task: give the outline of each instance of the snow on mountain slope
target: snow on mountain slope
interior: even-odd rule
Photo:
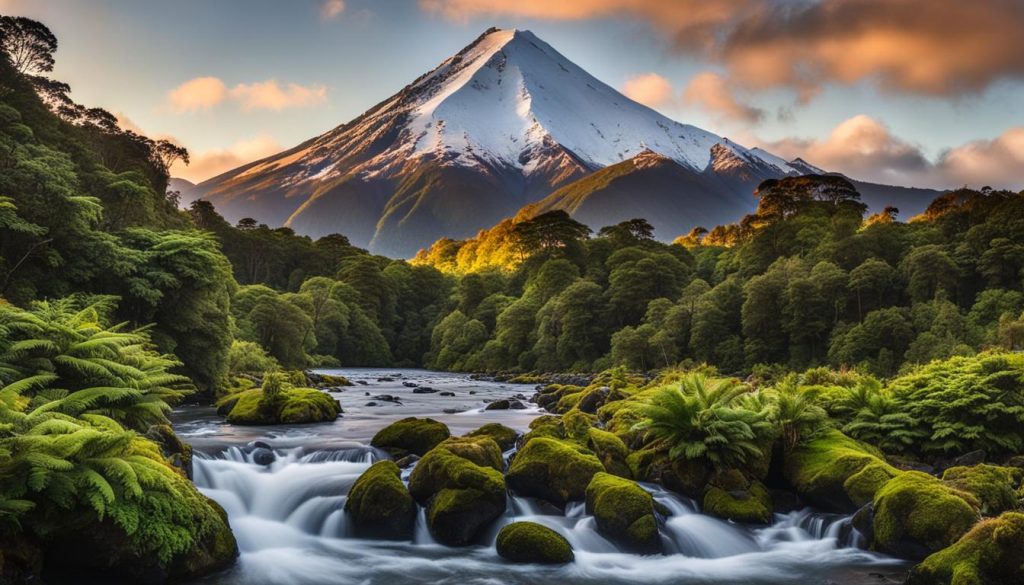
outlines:
[[[714,193],[728,200],[749,199],[749,184],[765,178],[806,172],[806,166],[789,163],[760,149],[748,149],[694,126],[678,123],[632,100],[587,73],[528,31],[490,29],[459,53],[354,120],[287,151],[244,166],[204,182],[195,188],[231,222],[249,216],[272,225],[285,225],[314,237],[337,231],[375,252],[407,257],[442,236],[465,237],[581,178],[650,150],[694,174],[714,173],[722,176]]]

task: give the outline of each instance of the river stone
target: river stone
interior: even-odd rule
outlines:
[[[601,472],[594,475],[586,490],[586,511],[594,515],[599,531],[604,535],[630,551],[646,554],[661,552],[661,544],[653,498],[648,492],[632,481],[606,473]]]
[[[498,423],[488,423],[473,431],[464,435],[467,437],[473,437],[488,436],[495,440],[502,451],[506,451],[510,449],[514,446],[519,433],[513,429]]]
[[[362,474],[352,486],[345,504],[345,510],[352,518],[355,531],[359,536],[400,540],[411,538],[416,511],[416,507],[408,490],[401,480],[401,470],[394,462],[385,460],[375,463]]]
[[[412,453],[422,456],[449,437],[450,433],[446,425],[435,420],[427,418],[423,419],[409,417],[395,422],[380,430],[371,441],[371,445],[388,451],[393,457],[401,457],[407,454]]]
[[[499,555],[508,560],[520,563],[555,564],[562,564],[573,562],[574,554],[570,543],[562,536],[550,528],[534,522],[514,522],[503,527],[497,536],[496,548]]]
[[[901,473],[886,483],[875,495],[873,506],[874,547],[879,551],[911,559],[921,559],[954,543],[970,529],[980,518],[978,500],[974,495],[957,489],[932,476],[918,472],[910,471]]]
[[[604,469],[601,463],[595,455],[571,444],[551,438],[537,437],[528,441],[512,460],[507,477],[508,484],[521,496],[541,498],[563,507],[569,500],[582,500],[586,493],[587,487],[594,475]]]
[[[277,459],[275,454],[271,449],[260,447],[256,447],[250,454],[250,458],[254,464],[262,466],[267,466],[273,463]]]

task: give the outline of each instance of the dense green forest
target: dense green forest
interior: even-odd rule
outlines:
[[[932,458],[980,449],[1003,458],[1022,451],[1019,357],[1008,353],[1024,346],[1024,192],[960,189],[940,196],[921,217],[899,222],[895,208],[870,215],[852,185],[840,176],[798,176],[760,184],[757,211],[732,225],[695,229],[668,245],[654,239],[651,226],[641,218],[593,232],[561,212],[508,220],[468,241],[441,240],[409,262],[370,255],[336,234],[315,240],[247,219],[232,227],[205,201],[178,210],[176,194],[167,192],[169,166],[189,154],[178,146],[120,129],[110,113],[73,103],[68,86],[48,78],[58,41],[40,23],[3,16],[0,67],[0,513],[0,578],[15,578],[56,553],[75,566],[168,578],[204,574],[231,562],[237,550],[222,510],[187,481],[189,448],[178,441],[165,418],[171,406],[188,399],[211,403],[238,382],[231,375],[341,365],[395,365],[482,372],[598,372],[613,369],[590,388],[548,386],[549,411],[576,413],[587,392],[628,389],[605,414],[612,429],[669,459],[703,458],[720,473],[766,458],[778,441],[812,459],[815,440],[829,450],[853,450],[888,481],[924,481],[898,474],[874,451],[848,445],[838,430],[896,456]],[[744,377],[751,387],[690,376],[668,390],[664,379],[652,386],[626,373],[664,369]],[[286,395],[272,376],[266,376],[263,394]]]

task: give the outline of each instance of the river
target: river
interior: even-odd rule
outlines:
[[[452,549],[435,543],[426,529],[421,509],[413,541],[393,542],[353,538],[343,509],[348,489],[370,464],[388,455],[369,446],[370,437],[390,422],[409,416],[428,416],[447,424],[455,436],[493,421],[523,431],[541,411],[532,405],[524,410],[485,411],[488,401],[533,393],[533,386],[472,380],[468,375],[413,370],[357,368],[321,371],[347,377],[357,384],[333,395],[341,402],[345,414],[331,424],[240,427],[225,424],[210,407],[187,406],[175,410],[172,417],[176,430],[196,451],[194,467],[196,485],[226,509],[241,550],[239,561],[232,569],[194,584],[317,585],[338,584],[395,585],[431,584],[482,585],[547,583],[607,585],[645,583],[728,585],[878,585],[901,583],[907,564],[858,548],[860,539],[846,517],[804,511],[776,515],[771,527],[744,527],[700,514],[695,503],[652,485],[643,485],[673,513],[665,518],[661,531],[666,554],[645,556],[623,553],[597,533],[593,517],[586,515],[582,503],[571,502],[564,511],[535,500],[510,494],[508,509],[479,546]],[[563,534],[574,546],[577,561],[559,568],[505,563],[495,552],[494,538],[503,524],[526,519],[544,524]],[[257,464],[253,452],[257,441],[274,451],[274,461],[268,465]],[[433,387],[437,393],[413,394],[411,384]]]

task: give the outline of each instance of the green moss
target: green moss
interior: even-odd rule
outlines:
[[[547,409],[551,412],[558,414],[566,413],[573,409],[580,401],[583,396],[583,392],[577,392],[563,395],[554,406],[548,406]]]
[[[356,481],[349,492],[345,507],[346,513],[350,514],[356,531],[359,535],[395,539],[404,539],[410,537],[416,512],[415,505],[409,491],[401,480],[401,471],[393,461],[380,461],[368,468]]]
[[[555,531],[545,526],[532,522],[514,522],[503,527],[497,537],[496,546],[498,554],[508,560],[521,563],[558,564],[573,562],[574,554],[571,546],[567,540]]]
[[[544,437],[558,439],[564,439],[565,435],[562,423],[561,417],[553,415],[543,415],[534,419],[529,426],[530,431],[522,437],[522,444],[526,444],[532,439],[538,437]]]
[[[510,466],[507,477],[509,485],[520,495],[541,498],[561,506],[570,500],[582,500],[593,475],[604,470],[603,466],[596,456],[569,443],[549,438],[539,437],[531,440],[516,454]]]
[[[943,481],[958,489],[972,494],[979,500],[981,513],[987,516],[997,515],[1003,512],[1015,510],[1019,505],[1016,487],[1020,485],[1024,469],[981,464],[973,466],[961,466],[947,469],[942,476]]]
[[[274,398],[268,401],[264,391],[258,387],[224,397],[220,402],[227,403],[234,399],[234,405],[227,414],[227,421],[232,424],[250,425],[294,424],[334,421],[341,412],[338,403],[326,393],[310,388],[295,388],[287,387],[280,390]]]
[[[663,452],[656,449],[642,449],[631,453],[627,456],[626,461],[627,465],[630,469],[632,477],[642,481],[659,481],[660,477],[660,467],[667,462],[667,457]]]
[[[594,475],[586,490],[586,506],[588,513],[593,514],[600,532],[630,550],[645,553],[660,552],[660,539],[654,514],[654,502],[650,494],[635,482],[602,472]]]
[[[543,384],[547,381],[544,376],[533,374],[520,374],[509,379],[507,383],[516,384],[530,384],[534,385]]]
[[[865,466],[858,472],[852,475],[843,483],[843,488],[855,506],[862,506],[872,501],[878,490],[894,477],[897,471],[889,465],[881,463],[872,463]]]
[[[597,456],[603,465],[606,471],[615,475],[628,478],[632,477],[630,468],[626,462],[629,452],[628,448],[616,435],[597,428],[589,428],[587,445]]]
[[[978,501],[973,495],[956,489],[929,475],[919,472],[909,471],[898,474],[879,489],[874,498],[874,527],[875,547],[884,552],[910,558],[920,558],[951,545],[962,536],[979,520]]]
[[[759,482],[753,482],[748,489],[728,491],[720,487],[712,487],[706,492],[703,502],[703,509],[705,513],[721,518],[743,523],[756,524],[767,524],[771,522],[772,516],[772,502],[771,497],[766,488]]]
[[[422,456],[450,436],[449,430],[444,424],[432,419],[421,419],[410,417],[395,422],[380,430],[371,440],[372,445],[387,451],[397,458],[412,453]]]
[[[928,557],[913,569],[907,581],[907,585],[1006,585],[1024,582],[1024,520],[1024,514],[1008,512],[996,518],[980,522],[953,545]]]
[[[831,511],[852,512],[861,506],[857,503],[869,496],[873,484],[867,480],[871,477],[877,478],[878,469],[863,477],[849,485],[857,492],[853,495],[847,491],[847,481],[870,465],[879,466],[881,470],[894,476],[899,472],[886,463],[878,451],[854,440],[837,431],[830,431],[802,444],[787,454],[784,463],[784,474],[800,495],[809,502]]]
[[[519,433],[515,430],[498,423],[489,423],[465,435],[465,437],[475,437],[486,436],[492,438],[503,452],[509,450],[514,446]]]
[[[492,522],[505,511],[506,503],[506,486],[501,471],[501,453],[496,443],[489,437],[448,439],[427,453],[417,464],[410,477],[409,492],[420,503],[426,505],[428,526],[435,539],[447,545],[459,546],[471,543]]]
[[[596,422],[596,416],[577,411],[573,411],[562,416],[561,420],[565,438],[581,444],[586,444],[589,438],[588,433],[591,428]]]

